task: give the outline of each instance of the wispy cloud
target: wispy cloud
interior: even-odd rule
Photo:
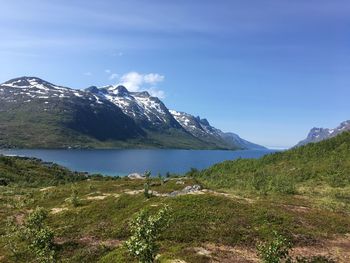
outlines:
[[[121,76],[119,80],[119,84],[124,86],[130,91],[134,91],[132,92],[145,90],[147,91],[153,96],[159,97],[160,98],[164,98],[165,96],[165,92],[157,87],[158,84],[164,81],[165,77],[163,75],[156,73],[152,73],[144,74],[133,71],[125,74]]]
[[[92,76],[92,73],[90,72],[84,72],[83,75],[88,76]]]

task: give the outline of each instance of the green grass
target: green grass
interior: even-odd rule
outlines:
[[[142,209],[148,209],[155,212],[162,204],[167,204],[172,208],[171,221],[170,227],[163,233],[161,240],[161,253],[163,259],[185,258],[188,262],[208,262],[189,248],[209,243],[233,246],[238,245],[252,247],[260,240],[269,240],[272,236],[272,229],[282,233],[293,240],[294,244],[309,245],[336,235],[348,233],[350,229],[350,218],[342,213],[325,209],[319,209],[306,200],[301,204],[310,208],[306,213],[301,213],[288,207],[301,203],[293,196],[281,200],[280,196],[259,197],[250,202],[217,194],[187,195],[173,198],[167,197],[153,197],[149,199],[145,198],[142,193],[134,195],[123,193],[128,190],[143,188],[143,182],[124,179],[113,181],[98,181],[94,180],[77,182],[73,184],[78,191],[78,195],[82,201],[78,207],[71,206],[67,200],[71,194],[71,184],[64,184],[42,191],[38,188],[2,187],[0,205],[1,212],[0,233],[4,233],[3,223],[7,216],[13,216],[25,215],[37,206],[43,207],[49,210],[53,208],[67,208],[63,211],[55,214],[50,214],[48,222],[60,243],[59,257],[69,262],[114,262],[108,260],[124,257],[126,262],[125,252],[121,246],[116,250],[102,245],[103,241],[118,240],[122,242],[130,236],[128,223],[135,214]],[[158,180],[153,178],[152,183],[158,192],[168,192],[172,190],[171,186],[178,186],[173,179],[162,185],[157,185]],[[16,262],[7,249],[0,249],[0,255],[6,255],[6,262]],[[88,200],[87,197],[104,195],[111,194],[102,200]],[[89,239],[98,240],[102,244],[85,243],[80,240]],[[15,200],[19,202],[26,200],[21,206],[13,206]],[[193,179],[183,179],[188,184],[193,184]],[[3,245],[7,241],[1,240]]]
[[[259,159],[241,159],[233,161],[227,161],[215,165],[205,170],[192,174],[194,176],[205,185],[212,188],[232,191],[232,190],[256,193],[270,193],[293,194],[297,193],[299,188],[303,187],[319,185],[336,189],[340,189],[350,186],[350,132],[346,132],[334,138],[314,144],[310,144],[283,152],[271,154]]]

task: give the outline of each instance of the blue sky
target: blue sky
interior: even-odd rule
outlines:
[[[215,126],[225,131],[232,131],[251,141],[269,146],[291,146],[303,139],[312,126],[333,127],[350,118],[350,2],[346,0],[298,0],[288,1],[282,0],[190,1],[186,0],[92,1],[65,1],[3,0],[1,4],[0,29],[0,82],[23,75],[37,76],[56,84],[77,88],[84,88],[91,85],[126,83],[134,90],[146,89],[162,97],[168,107],[205,117]]]

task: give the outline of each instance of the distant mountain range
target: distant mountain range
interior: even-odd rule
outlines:
[[[0,85],[0,147],[45,148],[140,148],[145,147],[168,148],[201,149],[262,149],[263,147],[244,140],[234,133],[226,133],[211,126],[207,120],[189,114],[168,109],[160,99],[152,96],[147,92],[130,92],[123,86],[107,86],[99,88],[95,86],[82,90],[73,89],[56,85],[35,77],[22,77],[10,80]]]
[[[332,129],[326,128],[315,128],[317,127],[312,128],[307,136],[307,138],[299,142],[296,146],[299,146],[304,145],[310,143],[320,142],[320,141],[334,137],[341,133],[345,131],[350,131],[350,120],[348,120],[343,122],[337,127]]]

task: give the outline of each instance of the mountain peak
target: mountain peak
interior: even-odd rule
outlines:
[[[125,95],[129,95],[129,91],[127,90],[125,86],[121,85],[117,85],[119,86],[112,86],[106,87],[106,88],[109,92],[113,94],[122,96]]]
[[[15,88],[24,88],[33,87],[41,89],[62,88],[55,85],[40,78],[36,77],[26,76],[22,76],[24,77],[15,78],[7,81],[0,85],[2,85],[9,86]]]
[[[319,128],[315,127],[311,129],[307,136],[307,138],[299,142],[296,146],[299,146],[314,142],[318,142],[327,139],[331,138],[343,132],[344,131],[350,130],[350,120],[348,120],[343,122],[337,127],[332,129],[326,128]]]

